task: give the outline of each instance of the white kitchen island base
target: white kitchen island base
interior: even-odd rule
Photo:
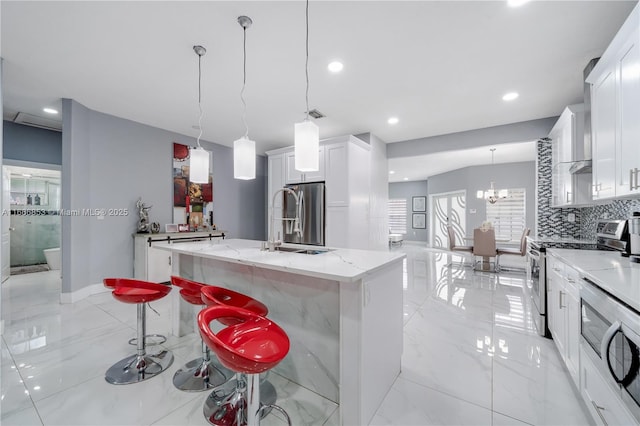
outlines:
[[[404,255],[396,253],[338,249],[317,255],[277,252],[272,253],[259,251],[260,241],[226,240],[219,243],[212,242],[183,244],[172,247],[173,273],[189,279],[238,291],[263,302],[269,309],[268,316],[286,330],[291,342],[290,354],[273,370],[278,374],[340,405],[340,425],[359,425],[369,423],[400,371],[403,318],[402,267]],[[174,292],[174,334],[181,335],[193,332],[195,311]]]

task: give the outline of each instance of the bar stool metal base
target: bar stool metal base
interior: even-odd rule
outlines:
[[[174,374],[173,381],[174,386],[182,391],[193,392],[203,391],[212,389],[223,384],[233,377],[235,373],[218,363],[215,366],[211,360],[205,361],[202,356],[187,363]]]
[[[224,384],[213,389],[212,393],[208,396],[205,402],[203,411],[205,417],[209,423],[215,426],[241,426],[236,423],[236,419],[238,410],[244,410],[243,420],[243,424],[246,424],[246,413],[247,403],[245,393],[236,392],[237,388],[237,379],[232,379]],[[260,382],[260,418],[263,418],[269,414],[277,398],[277,393],[274,386],[267,379]]]
[[[109,383],[118,385],[123,384],[130,384],[140,382],[151,378],[165,370],[172,364],[174,358],[171,352],[165,350],[156,354],[134,355],[125,358],[118,362],[108,369],[105,376],[105,380]]]

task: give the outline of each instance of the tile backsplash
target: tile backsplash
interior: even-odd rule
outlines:
[[[553,236],[573,238],[595,239],[596,221],[601,218],[625,219],[631,216],[634,211],[640,211],[640,199],[624,200],[615,200],[607,204],[595,205],[590,207],[576,208],[551,208],[552,190],[552,163],[551,140],[539,139],[537,145],[537,196],[538,200],[537,219],[537,236]],[[571,213],[575,214],[575,222],[569,222],[567,216]]]

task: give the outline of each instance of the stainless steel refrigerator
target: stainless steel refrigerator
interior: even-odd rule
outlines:
[[[303,184],[285,185],[297,193],[299,200],[298,208],[293,195],[287,191],[283,191],[284,196],[283,205],[283,218],[296,218],[296,208],[298,211],[300,233],[294,232],[294,220],[284,220],[283,225],[284,235],[283,242],[323,246],[325,245],[325,183],[301,183]]]

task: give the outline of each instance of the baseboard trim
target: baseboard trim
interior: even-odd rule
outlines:
[[[102,283],[97,283],[82,288],[74,292],[68,293],[61,293],[60,298],[60,303],[65,304],[75,303],[76,302],[84,299],[92,295],[97,294],[104,292],[109,291]]]

